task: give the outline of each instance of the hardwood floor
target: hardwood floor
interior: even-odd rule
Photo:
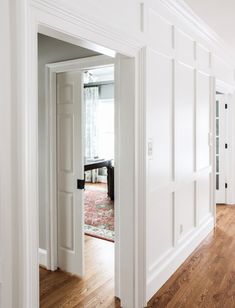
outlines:
[[[196,308],[200,307],[207,308],[231,308],[235,307],[235,206],[219,205],[217,208],[217,226],[214,232],[211,233],[198,248],[156,294],[150,301],[148,307],[165,308],[165,307],[172,308]]]
[[[148,307],[153,308],[196,308],[200,307],[207,308],[231,308],[235,307],[235,206],[217,206],[217,228],[203,242],[156,294],[149,302]],[[100,307],[120,307],[119,302],[114,300],[113,259],[114,248],[112,243],[90,237],[86,237],[86,265],[87,271],[84,280],[78,278],[62,272],[49,272],[40,268],[41,294],[41,303],[40,307],[46,308],[69,307],[85,307],[89,308]]]
[[[85,307],[89,308],[98,307],[121,307],[117,299],[115,302],[114,295],[114,244],[110,242],[86,236],[85,237],[85,265],[86,273],[83,281],[79,278],[63,272],[61,271],[51,272],[44,269],[40,268],[40,307],[44,308],[75,307]]]

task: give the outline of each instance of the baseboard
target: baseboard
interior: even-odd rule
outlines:
[[[214,227],[214,219],[211,215],[191,236],[187,238],[187,240],[181,243],[176,250],[175,250],[165,259],[163,264],[159,267],[153,269],[147,281],[147,293],[146,291],[147,303],[153,296],[161,287],[172,275],[178,268],[187,258],[198,246]]]
[[[39,248],[39,265],[43,266],[43,267],[47,268],[47,251],[43,249]]]

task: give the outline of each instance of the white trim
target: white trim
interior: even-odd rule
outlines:
[[[89,31],[99,35],[100,39],[107,41],[113,41],[112,46],[116,44],[116,48],[111,48],[118,53],[122,53],[128,56],[132,56],[142,47],[144,43],[142,39],[140,39],[134,35],[129,35],[127,31],[118,29],[118,30],[112,25],[106,23],[104,19],[98,19],[94,16],[84,16],[84,14],[78,12],[78,10],[74,11],[66,9],[62,6],[57,3],[50,4],[45,0],[31,0],[31,5],[38,10],[39,10],[54,16],[62,16],[67,21],[80,27],[81,26],[85,31],[89,32]],[[109,44],[105,44],[104,47],[109,46]],[[42,23],[40,27],[45,27]],[[90,41],[95,43],[95,39]],[[78,35],[74,36],[78,38]],[[110,47],[106,49],[111,49]],[[105,52],[102,53],[106,54]],[[101,44],[102,47],[102,41]]]
[[[100,56],[95,56],[84,58],[66,61],[48,64],[45,66],[51,70],[49,71],[56,73],[74,71],[80,70],[93,69],[99,67],[106,67],[112,65],[114,65],[114,59],[111,58],[104,55],[98,55]]]
[[[135,39],[133,44],[122,34],[113,35],[112,30],[108,28],[103,31],[98,24],[94,25],[92,18],[85,21],[82,17],[72,18],[62,11],[58,11],[51,7],[48,9],[44,1],[41,5],[32,7],[27,1],[22,0],[17,3],[17,11],[14,7],[16,16],[17,60],[16,66],[17,68],[16,85],[17,89],[17,107],[20,112],[16,113],[16,119],[18,130],[19,157],[18,162],[19,172],[17,176],[19,196],[18,200],[19,210],[17,217],[21,228],[17,235],[17,242],[22,243],[22,248],[19,252],[19,260],[21,260],[21,266],[18,273],[18,281],[22,281],[15,298],[18,304],[19,308],[24,308],[39,307],[39,281],[38,258],[38,172],[37,168],[38,164],[38,150],[37,139],[38,133],[37,73],[37,33],[40,27],[51,29],[51,33],[60,32],[69,37],[73,37],[77,41],[81,39],[93,42],[98,45],[109,46],[109,48],[126,56],[133,57],[133,61],[139,65],[138,58],[138,52],[143,43],[135,44]],[[131,289],[135,292],[135,297],[139,300],[137,306],[143,308],[144,304],[139,294],[143,291],[133,287],[135,279],[133,276]],[[141,255],[145,251],[144,247],[138,247],[138,241],[133,244]],[[143,191],[137,189],[133,179],[134,187],[133,192],[141,196]],[[139,268],[134,266],[135,261],[133,256],[132,264],[135,269],[135,277],[138,275]],[[138,105],[140,101],[137,96],[135,99],[135,106],[138,110]],[[135,135],[133,139],[138,139],[137,131],[135,129]],[[142,165],[143,161],[133,162]],[[126,274],[124,267],[121,272]],[[136,80],[138,87],[139,85],[139,79]],[[140,233],[145,231],[139,228]],[[138,307],[134,304],[130,306]],[[136,124],[138,126],[138,117]],[[142,196],[138,199],[142,200]]]
[[[215,137],[214,139],[215,133],[215,95],[216,91],[215,86],[215,79],[214,77],[210,77],[210,130],[208,138],[208,142],[210,146],[210,164],[212,167],[212,171],[210,175],[210,212],[212,213],[214,220],[214,228],[216,225],[216,219],[217,221],[216,212],[217,214],[216,210],[215,189],[215,175],[216,171],[215,160]]]
[[[121,303],[122,307],[144,307],[135,302],[136,296],[135,292],[138,290],[134,283],[134,279],[138,274],[135,270],[135,250],[136,246],[135,239],[135,231],[137,227],[135,219],[135,212],[136,208],[135,199],[135,193],[138,191],[135,185],[136,171],[135,150],[135,138],[137,134],[135,127],[136,118],[135,113],[137,106],[135,98],[135,67],[136,59],[132,58],[126,58],[125,56],[118,54],[115,63],[115,176],[117,179],[115,182],[115,199],[121,206],[115,208],[115,215],[117,218],[115,221],[115,233],[117,233],[117,238],[116,245],[120,245],[119,249],[115,251],[115,258],[120,261],[116,264],[115,273],[117,274],[115,278],[115,294],[121,298]]]
[[[146,282],[146,191],[147,191],[146,187],[147,183],[146,180],[147,176],[146,153],[146,146],[147,142],[146,137],[146,46],[139,51],[138,59],[138,63],[136,63],[136,71],[138,75],[138,80],[136,80],[136,95],[138,102],[135,112],[136,112],[135,118],[136,118],[135,128],[136,132],[135,137],[135,159],[136,163],[135,190],[135,242],[139,244],[135,246],[135,284],[136,288],[135,297],[136,307],[147,307]]]
[[[234,122],[235,106],[235,87],[216,78],[215,90],[220,92],[224,94],[226,102],[228,106],[225,122],[226,120],[226,143],[228,143],[228,148],[226,152],[226,164],[225,168],[226,180],[228,187],[226,191],[226,203],[231,205],[235,203],[235,170],[235,143],[234,138],[235,126]],[[214,118],[215,120],[215,113]],[[215,99],[214,102],[215,105]]]
[[[209,27],[207,23],[201,18],[182,0],[160,0],[163,6],[165,6],[169,11],[180,19],[191,29],[202,38],[215,48],[220,51],[224,52],[225,57],[229,60],[230,64],[234,65],[234,58],[230,48],[213,29]],[[151,0],[152,2],[155,0]],[[153,5],[154,7],[154,2]]]
[[[218,91],[225,94],[230,94],[234,92],[235,90],[235,86],[225,82],[217,78],[216,81],[216,91]]]
[[[97,56],[68,61],[59,62],[46,65],[46,92],[45,96],[46,100],[46,116],[46,124],[45,135],[47,162],[46,170],[47,170],[45,185],[47,193],[46,200],[46,222],[47,237],[46,235],[47,243],[47,261],[48,269],[53,271],[57,269],[58,265],[57,254],[57,186],[57,166],[55,162],[57,161],[56,144],[56,73],[91,69],[110,66],[110,65],[114,65],[114,61],[111,57],[103,56]],[[119,206],[115,201],[115,207]],[[118,248],[115,244],[115,249],[119,249]]]
[[[44,249],[40,249],[39,247],[39,253],[38,251],[39,255],[39,265],[44,266],[42,267],[48,268],[47,261],[47,251]]]

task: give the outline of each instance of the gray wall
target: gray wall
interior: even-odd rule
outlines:
[[[39,144],[39,247],[45,250],[46,246],[46,231],[45,216],[46,202],[45,193],[46,189],[45,174],[45,161],[46,157],[45,148],[45,114],[46,110],[45,101],[45,65],[49,63],[59,62],[69,60],[87,57],[97,55],[95,52],[52,38],[39,34],[38,37],[38,112],[39,116],[38,120],[39,126],[39,136],[38,140]]]

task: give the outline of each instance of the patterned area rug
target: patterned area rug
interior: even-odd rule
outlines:
[[[107,192],[88,188],[85,191],[85,223],[84,228],[85,234],[93,236],[99,238],[111,241],[114,241],[114,202],[107,196]]]

